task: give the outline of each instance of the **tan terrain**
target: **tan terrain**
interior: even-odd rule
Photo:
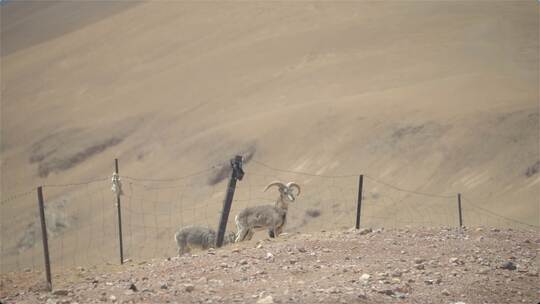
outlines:
[[[227,229],[235,230],[232,220],[242,207],[273,202],[276,192],[263,193],[264,186],[274,180],[295,181],[302,186],[302,193],[291,209],[286,231],[306,233],[354,226],[359,174],[364,174],[362,225],[374,227],[458,226],[457,193],[463,193],[463,222],[468,226],[511,227],[521,229],[538,229],[540,216],[539,55],[539,6],[537,1],[408,2],[190,2],[176,1],[124,2],[13,1],[1,4],[1,249],[0,268],[2,273],[25,270],[41,272],[43,263],[35,187],[43,184],[53,272],[59,274],[63,268],[119,262],[115,199],[109,183],[115,157],[119,159],[124,193],[122,200],[125,257],[137,260],[170,256],[176,252],[172,238],[176,229],[187,224],[217,225],[226,188],[228,159],[237,153],[246,156],[245,179],[239,183]]]
[[[486,303],[535,303],[540,295],[537,251],[540,240],[537,233],[492,229],[459,230],[455,229],[407,229],[375,231],[365,229],[358,231],[350,230],[285,236],[275,241],[268,240],[239,243],[220,249],[164,259],[130,262],[122,268],[112,267],[95,267],[74,269],[58,279],[53,294],[42,291],[42,283],[36,283],[36,276],[29,273],[22,279],[4,280],[5,303],[243,303]]]

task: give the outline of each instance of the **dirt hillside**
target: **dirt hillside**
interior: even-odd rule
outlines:
[[[531,232],[491,229],[422,229],[378,230],[363,229],[307,234],[296,234],[285,236],[273,241],[268,240],[235,244],[216,250],[197,252],[178,257],[145,261],[132,261],[122,267],[79,268],[55,280],[55,290],[52,294],[39,290],[43,284],[35,283],[41,274],[28,273],[16,276],[4,276],[2,281],[4,292],[2,296],[4,303],[257,303],[496,303],[536,303],[539,296],[538,234]]]
[[[352,226],[359,174],[366,174],[366,214],[378,226],[422,225],[427,226],[456,225],[456,193],[463,193],[466,225],[486,224],[505,227],[514,220],[538,227],[540,214],[539,57],[539,9],[537,1],[408,2],[304,2],[300,3],[151,1],[131,2],[7,1],[1,5],[1,201],[15,194],[25,194],[0,205],[2,269],[40,268],[41,255],[35,186],[69,184],[98,179],[98,184],[45,188],[54,264],[96,263],[95,257],[103,253],[108,260],[116,256],[115,198],[109,190],[114,157],[119,159],[122,176],[146,179],[171,179],[226,163],[231,156],[241,152],[252,160],[245,165],[246,181],[240,184],[237,207],[271,202],[275,195],[261,191],[274,179],[295,180],[305,188],[291,222],[290,231],[306,232]],[[134,224],[126,238],[151,250],[172,253],[171,235],[178,226],[190,223],[216,225],[226,181],[212,170],[211,175],[189,180],[188,191],[163,190],[181,186],[171,183],[134,185],[125,191],[126,222]],[[348,180],[290,174],[261,167],[260,162],[277,168],[323,175],[353,175]],[[376,180],[404,189],[444,195],[440,197],[405,194]],[[128,257],[144,251],[132,249]]]

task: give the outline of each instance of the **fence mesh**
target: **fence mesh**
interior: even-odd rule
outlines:
[[[166,181],[148,181],[125,178],[123,182],[124,194],[122,198],[124,253],[125,258],[141,259],[174,255],[177,250],[174,235],[177,230],[188,225],[200,225],[215,228],[218,222],[225,193],[225,187],[226,179],[215,183],[213,180],[219,169],[204,172],[178,180]]]
[[[0,264],[0,268],[3,273],[15,271],[39,271],[43,270],[43,256],[42,237],[38,210],[37,195],[36,189],[4,199],[1,203],[0,222],[0,228],[1,232],[0,239],[1,249]]]
[[[178,178],[158,180],[121,176],[123,192],[121,200],[124,258],[136,260],[172,256],[176,254],[176,246],[173,236],[178,229],[190,225],[203,225],[217,230],[231,168],[227,166],[213,167]],[[66,268],[108,263],[119,263],[118,215],[115,195],[111,190],[110,176],[92,181],[66,185],[43,185],[50,256],[53,272],[59,272]],[[279,196],[275,188],[264,191],[265,187],[273,181],[296,182],[301,186],[301,193],[289,207],[285,232],[308,232],[349,228],[355,226],[359,184],[359,175],[324,175],[278,169],[253,159],[245,168],[244,180],[238,182],[227,226],[228,231],[236,231],[234,218],[243,208],[259,205],[273,205]],[[361,227],[397,227],[434,226],[457,227],[459,223],[457,195],[425,193],[418,189],[404,189],[371,176],[364,174],[361,219]],[[36,191],[32,190],[4,199],[1,203],[1,273],[26,270],[43,271],[43,252],[39,214]],[[462,211],[464,225],[472,226],[508,227],[538,231],[539,227],[496,213],[483,207],[465,194],[462,198]],[[268,237],[267,232],[257,232],[254,239]]]
[[[408,226],[410,227],[435,226],[454,226],[459,225],[457,195],[441,195],[421,192],[417,190],[406,190],[377,179],[368,175],[364,177],[364,185],[362,209],[362,225],[372,227],[385,227],[392,228]]]
[[[117,223],[114,196],[110,189],[110,182],[105,180],[83,184],[56,186],[44,186],[43,190],[44,194],[46,219],[47,225],[50,257],[53,270],[58,270],[94,264],[100,264],[114,261],[118,251],[118,242],[115,242],[117,233]]]

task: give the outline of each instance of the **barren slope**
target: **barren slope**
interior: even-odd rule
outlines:
[[[540,187],[538,84],[539,43],[538,2],[447,2],[237,3],[147,2],[130,5],[95,3],[83,10],[66,3],[11,2],[1,6],[2,21],[1,188],[3,198],[41,184],[69,183],[108,176],[113,171],[112,160],[118,157],[123,175],[151,178],[177,177],[220,163],[236,153],[250,151],[254,158],[277,167],[326,174],[366,174],[406,189],[454,195],[458,192],[487,209],[538,226]],[[13,257],[20,253],[21,232],[35,221],[35,199],[32,193],[25,202],[1,207],[3,250]],[[77,214],[67,214],[67,218],[78,220],[81,227],[95,223],[83,205]],[[70,189],[50,189],[46,194],[48,200],[64,200]],[[211,214],[218,212],[222,192],[214,193]],[[373,198],[386,190],[368,184],[367,192]],[[421,210],[410,212],[411,222],[425,217]],[[294,176],[306,189],[310,198],[309,180]],[[246,165],[247,175],[258,172],[254,164]],[[417,197],[413,203],[428,203],[430,198]],[[380,207],[376,212],[380,216],[391,211]],[[250,191],[261,191],[262,186],[254,183]],[[350,214],[354,203],[341,207]],[[319,229],[322,224],[316,223],[304,229]],[[282,176],[268,172],[268,180]],[[76,237],[70,228],[64,237]],[[439,216],[430,213],[435,223],[445,212]],[[304,210],[314,202],[304,201]],[[114,209],[104,216],[114,216]]]
[[[101,303],[106,302],[133,303],[348,303],[533,303],[538,297],[538,235],[533,232],[487,229],[457,231],[450,229],[405,229],[385,231],[347,231],[291,235],[275,241],[249,242],[191,255],[142,262],[133,261],[120,268],[80,268],[56,280],[56,295],[40,291],[40,284],[34,281],[41,274],[29,273],[17,276],[3,276],[6,303],[41,303],[48,301],[59,303]]]

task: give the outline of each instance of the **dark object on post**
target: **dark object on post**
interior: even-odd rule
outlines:
[[[361,208],[362,201],[363,185],[363,175],[360,175],[359,178],[359,185],[357,205],[356,224],[356,229],[359,229],[360,227]]]
[[[462,194],[458,193],[458,204],[459,220],[459,226],[460,228],[463,227],[462,211],[461,200],[461,195]]]
[[[117,207],[119,234],[119,242],[120,258],[120,262],[122,265],[124,261],[123,256],[123,240],[122,227],[121,206],[120,194],[117,194]],[[118,176],[119,172],[118,159],[115,159],[115,172]]]
[[[52,284],[50,264],[48,241],[45,216],[44,207],[44,202],[42,190],[42,186],[37,188],[38,202],[42,234],[43,248],[44,252],[45,268],[48,292],[52,290]]]
[[[216,247],[220,248],[223,244],[224,236],[229,215],[235,190],[237,180],[241,181],[244,175],[244,172],[242,168],[242,156],[237,155],[234,160],[231,160],[232,173],[229,181],[226,195],[220,220],[216,242]]]

